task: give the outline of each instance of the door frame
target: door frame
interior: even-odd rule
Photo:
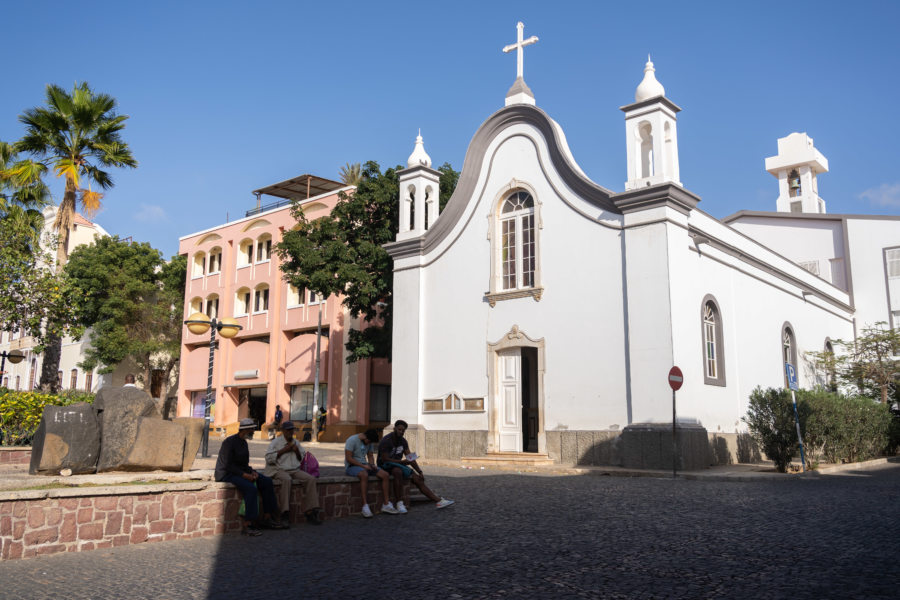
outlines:
[[[488,452],[499,452],[500,444],[500,379],[500,362],[499,352],[509,349],[527,347],[537,349],[537,365],[536,370],[538,402],[538,453],[546,453],[544,386],[545,360],[545,338],[533,339],[519,329],[518,325],[513,325],[509,332],[505,334],[495,343],[488,342],[486,350],[489,391],[488,414],[489,429],[488,434]],[[522,453],[521,449],[517,452]]]

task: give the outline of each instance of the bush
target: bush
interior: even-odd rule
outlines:
[[[65,392],[58,395],[48,394],[32,391],[15,391],[0,387],[0,445],[7,446],[16,446],[29,445],[42,417],[44,406],[64,406],[74,404],[78,402],[93,402],[93,394],[74,392]]]
[[[743,419],[747,424],[751,434],[767,457],[775,463],[776,470],[785,473],[798,447],[797,435],[794,411],[790,391],[771,388],[764,390],[758,387],[751,393],[747,416]],[[800,420],[801,432],[804,431],[809,413],[809,408],[806,403],[798,401],[798,411]]]
[[[816,456],[820,453],[824,454],[827,460],[833,463],[861,461],[876,457],[888,448],[892,416],[887,406],[865,397],[848,397],[824,391],[799,391],[799,398],[809,405],[810,413],[804,438],[810,455]]]

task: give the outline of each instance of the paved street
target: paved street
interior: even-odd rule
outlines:
[[[408,515],[336,520],[319,527],[303,526],[250,539],[232,535],[0,563],[2,598],[251,598],[297,596],[312,598],[545,598],[568,597],[641,598],[896,598],[899,544],[896,514],[900,503],[900,464],[878,469],[821,476],[764,478],[754,482],[523,474],[431,467],[429,480],[438,492],[458,500],[457,506],[437,512],[429,504],[416,504]]]

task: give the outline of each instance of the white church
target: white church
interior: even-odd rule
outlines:
[[[407,436],[419,454],[429,458],[494,460],[664,468],[672,465],[673,396],[666,375],[677,364],[685,378],[677,397],[678,457],[682,469],[754,459],[742,420],[753,388],[785,386],[785,362],[797,366],[800,387],[813,387],[821,375],[810,368],[804,353],[829,349],[834,339],[850,340],[864,327],[883,320],[900,327],[900,217],[828,214],[816,177],[828,171],[828,162],[805,133],[793,133],[777,141],[778,154],[765,160],[765,168],[779,183],[775,211],[741,211],[720,221],[701,210],[701,199],[680,184],[676,104],[667,97],[649,58],[632,104],[623,106],[628,175],[622,192],[593,183],[575,162],[560,126],[538,106],[522,75],[522,51],[538,38],[523,39],[521,22],[517,43],[504,48],[518,53],[518,75],[501,108],[482,123],[469,144],[457,188],[441,214],[438,208],[438,177],[420,136],[400,178],[400,224],[396,241],[386,246],[394,261],[394,296],[392,417],[411,423]]]

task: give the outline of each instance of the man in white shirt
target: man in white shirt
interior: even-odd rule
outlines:
[[[288,523],[290,516],[290,493],[293,479],[300,481],[303,488],[303,495],[301,508],[308,522],[317,525],[321,524],[319,501],[316,478],[300,469],[300,464],[305,452],[300,445],[294,438],[294,425],[290,420],[281,424],[282,436],[276,437],[270,442],[265,455],[266,461],[265,475],[280,483],[278,500],[283,523]]]
[[[123,386],[124,387],[136,387],[135,380],[135,376],[132,374],[127,374],[125,377],[125,382]]]

